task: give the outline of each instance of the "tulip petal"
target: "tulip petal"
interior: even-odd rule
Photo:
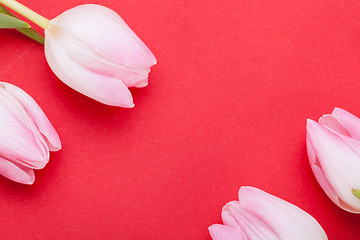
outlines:
[[[38,169],[43,168],[49,160],[49,156],[47,146],[45,146],[41,143],[41,139],[38,138],[31,129],[30,129],[21,121],[8,110],[4,104],[0,104],[0,126],[2,126],[0,129],[0,152],[2,156],[6,158],[11,159],[22,165]],[[0,103],[1,101],[5,99],[0,98]]]
[[[4,85],[7,91],[20,102],[25,109],[28,114],[29,114],[36,124],[38,128],[45,138],[48,146],[51,151],[56,151],[61,149],[61,144],[60,139],[54,127],[50,122],[45,114],[39,106],[31,96],[21,89],[11,84],[3,82],[0,82],[0,84]]]
[[[81,93],[102,103],[110,105],[130,108],[134,106],[132,96],[126,85],[117,79],[92,72],[84,68],[72,60],[67,54],[64,48],[56,42],[56,38],[52,36],[51,32],[45,29],[45,55],[49,65],[55,74],[67,85]]]
[[[248,228],[241,228],[250,239],[283,239],[292,240],[315,239],[327,239],[327,236],[317,221],[311,216],[296,206],[256,188],[250,187],[242,187],[239,191],[239,202],[241,213],[247,218],[254,222],[251,226],[258,224],[261,226],[264,222],[269,229],[262,235],[266,238],[256,238],[258,235],[248,235]],[[276,234],[271,235],[271,231]]]
[[[319,120],[319,123],[323,126],[327,128],[335,133],[345,141],[353,150],[359,154],[360,154],[360,142],[352,137],[349,131],[343,127],[339,121],[333,115],[325,114],[327,115],[323,115]]]
[[[218,224],[214,224],[208,228],[211,236],[213,240],[248,240],[248,239],[244,233],[238,228],[231,227]]]
[[[5,112],[3,117],[10,116],[17,119],[23,126],[28,128],[32,132],[34,141],[39,146],[36,150],[40,151],[42,155],[42,159],[49,159],[49,150],[46,142],[32,118],[29,115],[22,104],[13,96],[9,92],[6,88],[5,84],[0,82],[0,104],[2,105],[3,111],[7,111]],[[30,158],[26,161],[32,161]],[[2,130],[6,132],[8,130]],[[12,136],[15,137],[17,136]]]
[[[7,178],[8,178],[13,181],[24,184],[33,184],[33,183],[35,179],[34,173],[32,169],[23,166],[17,165],[1,157],[0,158],[0,174]]]
[[[330,185],[339,197],[339,206],[346,210],[353,212],[360,212],[360,200],[352,194],[351,189],[360,187],[360,175],[358,172],[360,165],[359,155],[353,149],[342,137],[338,135],[314,121],[308,119],[307,124],[307,134],[313,150],[315,152],[320,164],[325,177]],[[337,200],[333,203],[337,204]]]
[[[351,135],[353,139],[360,140],[360,119],[354,115],[340,108],[334,108],[332,114],[340,123]]]
[[[340,134],[344,136],[351,137],[351,135],[348,130],[344,128],[338,120],[333,116],[329,114],[325,114],[327,115],[323,115],[319,120],[319,123],[324,126],[338,134]]]
[[[279,237],[275,231],[262,219],[255,215],[250,212],[244,211],[241,207],[240,203],[232,201],[223,207],[223,212],[222,216],[224,219],[225,215],[227,218],[225,222],[229,221],[229,218],[234,218],[231,220],[231,224],[236,223],[236,227],[241,229],[249,239],[260,239],[279,240]]]
[[[66,11],[54,19],[51,20],[51,25],[60,26],[69,30],[80,42],[84,43],[89,47],[108,60],[119,63],[134,71],[139,69],[146,70],[156,63],[156,59],[149,49],[145,45],[127,25],[117,13],[110,9],[99,5],[91,4],[86,4],[75,7]]]
[[[340,202],[338,196],[327,180],[325,176],[321,167],[321,164],[318,159],[317,160],[316,154],[312,146],[308,136],[306,138],[307,151],[308,153],[309,162],[315,177],[318,182],[328,196],[336,205],[340,206]]]
[[[221,213],[222,220],[224,224],[230,226],[238,228],[239,226],[238,224],[233,217],[226,208],[229,205],[236,206],[240,207],[238,201],[230,201],[230,202],[226,204],[223,208],[223,209]]]
[[[54,38],[58,45],[62,46],[66,53],[73,61],[89,71],[102,75],[119,79],[128,87],[145,87],[147,84],[148,74],[150,71],[149,69],[140,71],[134,71],[123,66],[117,63],[107,59],[101,55],[97,53],[91,48],[87,46],[83,43],[77,40],[76,36],[73,36],[71,32],[64,28],[56,26],[51,26],[46,30],[52,35],[56,36]]]

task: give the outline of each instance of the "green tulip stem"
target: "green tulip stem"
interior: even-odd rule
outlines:
[[[46,29],[49,25],[50,20],[42,16],[30,9],[18,2],[14,0],[0,0],[0,3],[4,5],[18,13],[36,24],[41,27],[41,28]]]

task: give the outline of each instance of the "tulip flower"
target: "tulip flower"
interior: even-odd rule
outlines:
[[[134,87],[139,88],[147,86],[150,69],[158,61],[147,47],[116,12],[103,6],[92,4],[80,5],[64,12],[50,21],[17,2],[13,0],[0,0],[5,5],[21,14],[45,29],[45,56],[50,67],[58,78],[73,89],[87,96],[107,105],[129,108],[134,107],[132,95],[128,88]]]
[[[44,113],[35,101],[29,95],[19,88],[9,83],[0,82],[0,170],[0,174],[16,182],[27,184],[32,184],[35,179],[33,169],[43,169],[49,160],[49,151],[56,151],[61,149],[61,143],[58,134]]]
[[[239,201],[232,201],[228,203],[223,207],[221,216],[224,224],[215,224],[209,227],[210,234],[213,240],[257,240],[261,239],[286,240],[302,240],[306,239],[317,240],[327,240],[326,234],[318,222],[310,215],[296,206],[261,190],[253,187],[246,186],[239,189]]]
[[[323,115],[318,122],[311,120],[307,120],[307,135],[306,139],[308,156],[311,168],[318,182],[329,198],[339,207],[349,212],[356,213],[360,213],[360,130],[360,119],[348,112],[339,108],[335,108],[331,114]]]

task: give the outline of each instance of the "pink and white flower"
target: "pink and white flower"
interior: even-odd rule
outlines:
[[[326,240],[327,236],[318,222],[311,216],[296,206],[261,190],[253,187],[246,186],[239,189],[239,201],[232,201],[228,203],[223,207],[221,216],[222,216],[223,225],[219,224],[215,224],[209,227],[210,234],[213,240],[257,240],[261,239],[272,240],[302,240],[306,239],[317,240]]]
[[[33,169],[43,169],[49,160],[49,151],[56,151],[61,149],[61,143],[58,134],[44,113],[35,101],[25,92],[19,88],[9,83],[0,82],[0,170],[0,174],[16,182],[27,184],[32,184],[35,179]]]
[[[336,205],[345,210],[354,213],[360,213],[360,137],[360,119],[348,112],[339,108],[335,108],[331,114],[323,115],[318,122],[311,120],[307,120],[307,138],[306,136],[307,149],[310,165],[315,176],[320,185],[327,195]]]
[[[147,47],[116,12],[108,8],[99,5],[91,4],[86,4],[75,7],[64,12],[55,18],[51,20],[49,25],[45,30],[45,55],[49,65],[58,78],[70,87],[83,94],[98,101],[108,105],[130,108],[134,106],[132,96],[129,87],[145,87],[148,83],[148,76],[151,67],[157,62],[155,57]]]

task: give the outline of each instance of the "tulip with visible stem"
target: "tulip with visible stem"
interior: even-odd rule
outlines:
[[[37,24],[45,30],[45,57],[50,67],[58,78],[71,88],[106,105],[130,108],[134,106],[132,95],[128,88],[132,87],[141,88],[147,86],[150,68],[157,63],[156,58],[136,34],[131,30],[120,16],[112,10],[103,6],[92,4],[81,5],[68,10],[51,20],[47,19],[21,4],[13,0],[0,0],[2,4],[15,11]]]

